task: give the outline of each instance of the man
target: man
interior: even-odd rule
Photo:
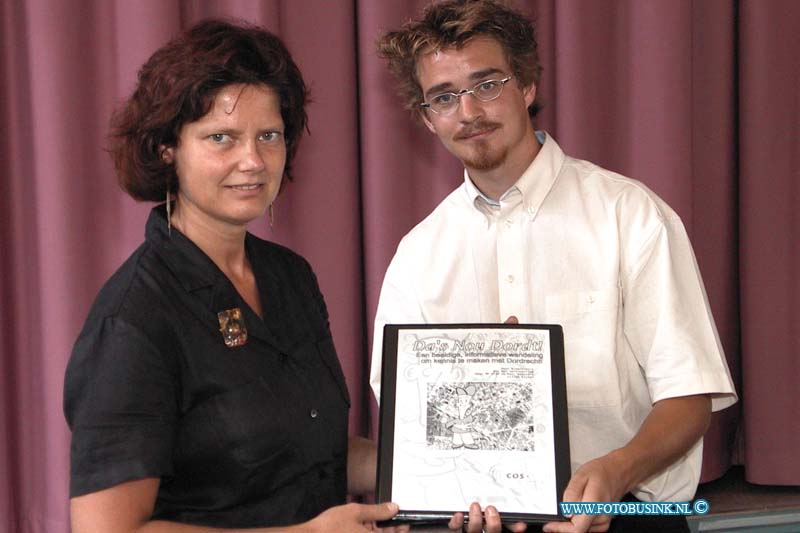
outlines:
[[[690,243],[678,215],[643,184],[565,155],[550,134],[534,131],[528,114],[535,114],[537,85],[541,72],[532,24],[521,14],[493,0],[448,0],[430,5],[421,18],[381,37],[378,50],[398,79],[407,106],[416,111],[426,126],[465,167],[464,182],[402,240],[386,274],[376,315],[371,382],[378,398],[383,326],[388,323],[451,323],[512,321],[561,324],[564,328],[572,476],[563,496],[563,501],[618,501],[624,497],[650,501],[687,501],[693,497],[700,475],[703,436],[712,412],[733,404],[736,397]],[[546,524],[544,531],[632,531],[668,530],[689,531],[684,517],[619,517],[576,515],[569,521]]]

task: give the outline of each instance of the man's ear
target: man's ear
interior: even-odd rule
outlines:
[[[530,107],[533,103],[535,101],[537,88],[535,83],[531,82],[530,86],[522,90],[523,94],[526,105],[526,107]]]
[[[422,111],[421,116],[422,120],[426,127],[434,134],[436,134],[435,126],[433,124],[428,118],[427,113],[426,111]]]
[[[168,147],[164,145],[159,145],[159,149],[161,158],[165,163],[170,164],[174,164],[174,147]]]

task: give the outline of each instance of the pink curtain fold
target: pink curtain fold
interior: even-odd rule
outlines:
[[[739,194],[738,215],[742,353],[741,366],[742,373],[744,462],[748,479],[754,483],[800,485],[800,460],[796,457],[800,446],[800,419],[794,410],[800,402],[800,284],[797,279],[800,268],[800,105],[800,31],[800,2],[743,2],[739,15],[739,83],[738,100],[739,136],[738,140]]]
[[[311,87],[310,136],[303,140],[295,167],[296,181],[285,186],[276,204],[273,228],[266,219],[253,223],[253,232],[303,253],[314,267],[329,308],[333,333],[352,396],[351,433],[374,431],[375,407],[366,383],[373,318],[383,274],[401,237],[462,180],[462,168],[401,105],[382,61],[373,53],[376,36],[419,14],[427,1],[322,0],[112,1],[0,1],[0,118],[7,129],[0,141],[0,511],[0,532],[68,532],[69,433],[61,409],[63,374],[72,345],[98,288],[142,240],[149,205],[135,203],[119,190],[105,147],[109,114],[134,87],[138,67],[165,41],[200,19],[222,15],[263,25],[284,38]],[[554,136],[566,151],[642,181],[668,201],[682,217],[692,240],[741,403],[715,415],[705,441],[703,480],[717,478],[733,463],[743,463],[751,483],[800,485],[800,423],[790,408],[800,402],[800,285],[795,274],[800,266],[800,91],[800,3],[790,0],[741,1],[517,0],[513,3],[536,18],[544,74],[537,91],[545,107],[534,123]]]

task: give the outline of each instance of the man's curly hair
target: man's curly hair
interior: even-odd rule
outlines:
[[[399,82],[398,90],[406,108],[419,114],[423,111],[419,106],[424,100],[417,74],[418,61],[422,55],[448,48],[461,48],[473,39],[479,37],[490,37],[501,45],[513,74],[520,86],[525,87],[539,83],[542,69],[539,59],[533,23],[522,14],[499,0],[444,0],[432,3],[425,10],[421,19],[408,21],[400,30],[387,32],[377,40],[378,55],[386,60],[389,69]],[[537,99],[528,109],[530,117],[534,116],[541,107]]]

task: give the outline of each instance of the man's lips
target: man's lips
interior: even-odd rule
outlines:
[[[456,140],[468,140],[482,136],[492,132],[500,127],[498,124],[480,124],[461,131],[453,137]]]

